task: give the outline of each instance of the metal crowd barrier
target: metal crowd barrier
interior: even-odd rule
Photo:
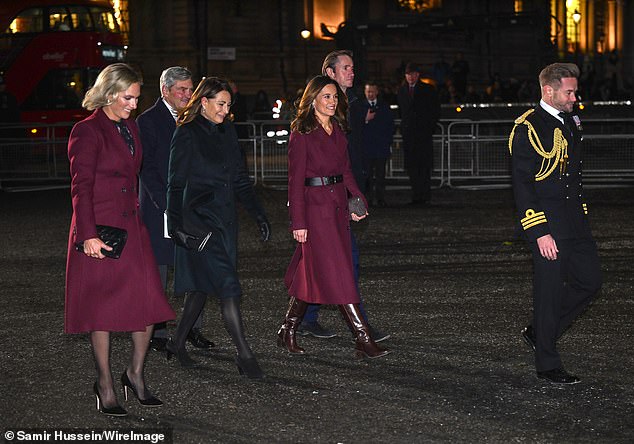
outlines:
[[[448,123],[446,140],[447,150],[447,179],[444,185],[452,187],[461,186],[478,186],[510,185],[511,177],[511,158],[509,154],[508,141],[509,134],[513,126],[513,120],[486,120],[474,121],[467,120]],[[584,119],[582,123],[584,131],[583,158],[584,179],[591,182],[617,182],[634,178],[634,119]]]
[[[475,186],[510,186],[510,157],[508,151],[508,136],[513,124],[512,120],[444,120],[438,123],[438,130],[434,136],[434,166],[431,177],[437,185],[450,187]],[[40,187],[44,184],[69,184],[67,150],[67,140],[72,123],[49,125],[39,125],[36,133],[31,133],[32,126],[22,125],[0,125],[0,189],[20,185],[26,187]],[[582,122],[584,127],[584,176],[588,181],[607,182],[631,181],[634,176],[634,119],[587,119]],[[236,124],[240,142],[253,182],[269,186],[285,185],[287,178],[287,152],[290,133],[290,122],[281,120],[259,120]],[[393,138],[391,159],[388,163],[386,176],[393,184],[408,183],[403,161],[402,138],[398,129],[400,121],[396,121],[397,130]]]

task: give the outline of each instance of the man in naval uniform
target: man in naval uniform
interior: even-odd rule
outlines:
[[[579,73],[579,67],[569,63],[554,63],[544,68],[539,75],[542,97],[538,106],[517,119],[508,140],[512,159],[513,188],[519,223],[531,249],[534,267],[533,288],[533,322],[522,331],[523,338],[535,352],[535,362],[538,378],[557,384],[573,384],[581,381],[564,369],[557,348],[557,340],[592,300],[601,287],[601,277],[597,248],[592,236],[588,221],[588,208],[582,193],[582,161],[581,157],[582,131],[581,121],[574,111]]]

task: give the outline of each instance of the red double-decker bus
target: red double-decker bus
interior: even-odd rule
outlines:
[[[80,106],[85,92],[93,83],[100,70],[107,65],[124,59],[126,50],[112,6],[108,0],[22,0],[12,1],[2,0],[0,4],[0,73],[3,77],[7,90],[16,97],[20,113],[20,122],[37,123],[75,122],[87,114]]]

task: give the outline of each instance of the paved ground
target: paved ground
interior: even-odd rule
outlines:
[[[633,188],[588,190],[592,221],[601,256],[605,285],[595,303],[559,342],[566,368],[582,377],[582,384],[560,388],[536,380],[531,354],[518,334],[530,317],[530,256],[521,242],[513,242],[512,202],[509,190],[444,190],[436,192],[434,207],[421,209],[407,207],[404,192],[389,193],[394,208],[374,209],[367,225],[361,227],[362,289],[374,325],[394,335],[385,343],[394,351],[388,357],[370,362],[354,360],[352,340],[336,310],[323,309],[322,322],[340,334],[332,340],[303,339],[302,343],[312,354],[301,358],[290,357],[275,345],[275,333],[286,303],[282,277],[294,246],[286,230],[285,192],[259,189],[275,229],[271,243],[261,244],[252,221],[243,220],[240,243],[240,269],[245,292],[243,307],[249,338],[269,378],[261,384],[240,377],[233,362],[233,348],[221,325],[217,306],[211,301],[206,310],[206,334],[218,343],[214,352],[194,354],[205,366],[187,371],[154,352],[147,358],[147,380],[166,405],[157,409],[145,409],[133,401],[125,404],[131,415],[118,420],[97,414],[91,390],[95,372],[87,337],[63,335],[65,246],[70,213],[68,190],[0,194],[0,307],[1,355],[0,422],[2,431],[31,427],[144,430],[151,429],[173,430],[174,442],[288,443],[297,442],[342,443],[387,442],[632,442],[634,438],[633,315],[634,259]],[[130,348],[127,335],[117,335],[113,341],[112,361],[116,376],[123,370]],[[170,295],[173,305],[180,308],[181,300]]]

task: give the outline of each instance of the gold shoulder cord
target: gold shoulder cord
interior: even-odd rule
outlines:
[[[549,177],[559,164],[560,176],[565,172],[566,165],[565,163],[568,157],[567,151],[568,143],[559,128],[554,128],[553,141],[553,149],[548,153],[543,147],[536,131],[531,123],[526,118],[535,111],[531,109],[515,120],[515,124],[509,138],[508,144],[510,153],[512,154],[512,143],[515,131],[518,125],[525,124],[528,128],[528,135],[529,141],[536,152],[543,158],[540,170],[535,176],[535,181],[540,181]]]

